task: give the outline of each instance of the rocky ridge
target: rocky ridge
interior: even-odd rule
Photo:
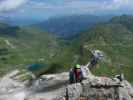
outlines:
[[[86,79],[82,81],[82,83],[69,84],[68,81],[69,77],[68,72],[58,74],[48,75],[44,75],[39,78],[40,79],[33,80],[31,86],[27,85],[28,83],[28,81],[23,81],[23,82],[16,78],[17,77],[19,76],[19,71],[17,70],[11,73],[6,75],[2,78],[0,80],[0,100],[133,100],[133,88],[131,84],[128,81],[124,80],[121,83],[118,79],[114,78],[112,79],[108,77],[97,77],[90,73]]]

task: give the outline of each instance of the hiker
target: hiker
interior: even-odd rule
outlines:
[[[69,75],[70,80],[69,78],[71,84],[72,83],[82,82],[83,78],[83,74],[81,68],[82,67],[78,64],[75,66],[73,66],[75,67],[71,69]]]
[[[90,67],[89,65],[90,69],[94,67],[96,64],[97,66],[98,60],[100,60],[103,56],[103,55],[101,51],[97,50],[93,51],[92,50],[92,55],[90,63]]]
[[[98,58],[93,55],[91,61],[92,62],[90,62],[92,67],[96,65],[98,62]]]

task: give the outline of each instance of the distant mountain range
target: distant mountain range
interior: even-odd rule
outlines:
[[[6,24],[2,22],[1,24],[0,22],[0,34],[3,35],[17,36],[19,34],[16,34],[19,29],[19,27],[17,26],[11,26],[8,24]]]
[[[46,30],[47,31],[51,33],[53,33],[59,36],[60,37],[66,38],[70,38],[75,37],[78,33],[82,33],[81,32],[86,30],[93,26],[97,23],[105,22],[111,18],[111,15],[110,17],[108,16],[101,16],[85,15],[73,15],[69,16],[65,16],[61,17],[51,18],[46,21],[43,22],[36,25],[37,26],[41,27],[41,28]]]
[[[22,18],[16,17],[12,18],[7,16],[8,17],[3,16],[5,17],[1,16],[0,17],[0,22],[4,22],[5,24],[5,22],[11,25],[12,26],[27,26],[37,23],[41,22],[42,21],[30,18],[24,18],[20,17]]]

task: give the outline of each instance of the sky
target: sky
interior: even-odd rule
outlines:
[[[2,18],[6,18],[14,20],[18,20],[21,22],[23,22],[25,20],[37,21],[41,21],[46,19],[50,17],[57,16],[67,15],[74,14],[91,14],[95,15],[112,14],[133,14],[133,0],[0,0],[0,17]]]

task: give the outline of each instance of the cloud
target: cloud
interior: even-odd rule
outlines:
[[[62,13],[67,12],[92,12],[96,13],[95,12],[113,11],[120,10],[118,9],[128,8],[133,6],[133,0],[31,0],[30,3],[32,4],[28,5],[33,9],[36,9],[46,11],[51,11],[64,12]]]
[[[27,2],[27,0],[1,0],[0,3],[0,12],[10,11],[15,9],[19,7]]]
[[[132,5],[133,7],[133,0],[4,0],[0,1],[0,11],[12,11],[12,10],[17,8],[24,4],[26,5],[20,9],[17,10],[20,11],[25,11],[26,13],[27,9],[30,13],[30,11],[34,12],[38,11],[36,12],[44,11],[42,12],[47,12],[51,11],[52,14],[52,11],[55,12],[59,13],[60,11],[60,13],[71,12],[69,13],[73,12],[77,12],[81,13],[84,12],[88,12],[92,13],[92,12],[96,13],[96,12],[113,11],[118,10],[124,8],[133,8]],[[28,3],[25,3],[26,2]]]
[[[25,18],[33,19],[34,17],[34,20],[39,20],[47,18],[54,16],[58,16],[68,14],[101,14],[99,15],[106,14],[133,14],[133,0],[0,0],[0,15],[5,16],[7,16],[11,18],[12,19],[18,18],[18,19],[22,18],[27,19]],[[5,13],[2,13],[3,12]]]

